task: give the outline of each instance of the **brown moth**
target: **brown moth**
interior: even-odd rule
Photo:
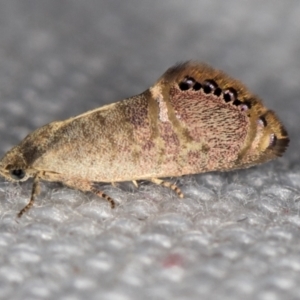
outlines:
[[[195,62],[186,62],[175,66],[166,71],[156,84],[141,94],[124,100],[92,110],[64,121],[53,122],[38,129],[29,135],[19,144],[6,153],[0,162],[0,174],[10,181],[24,181],[33,176],[33,184],[30,202],[18,213],[19,217],[31,207],[39,191],[39,180],[60,182],[71,188],[93,193],[108,200],[113,208],[114,200],[96,188],[95,182],[107,182],[111,183],[125,181],[148,180],[171,188],[183,197],[180,189],[173,184],[157,178],[172,177],[211,171],[225,171],[248,167],[265,162],[282,155],[289,143],[288,134],[274,113],[266,108],[258,97],[252,94],[243,84],[220,71],[203,64]]]

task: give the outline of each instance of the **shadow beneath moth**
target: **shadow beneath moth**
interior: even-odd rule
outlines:
[[[29,135],[19,144],[6,153],[0,162],[0,174],[7,179],[13,181],[24,181],[33,176],[33,183],[30,201],[19,213],[19,217],[30,208],[39,192],[39,180],[60,182],[69,187],[86,192],[91,192],[109,201],[113,209],[115,205],[114,200],[94,186],[96,182],[111,182],[132,181],[137,185],[136,180],[147,180],[171,188],[182,198],[183,194],[177,186],[159,178],[174,177],[211,171],[225,171],[248,167],[268,161],[282,155],[289,143],[288,134],[275,114],[264,106],[259,98],[252,94],[243,84],[220,71],[203,64],[195,62],[186,62],[174,66],[166,71],[153,86],[141,94],[87,112],[78,116],[62,121],[53,122],[38,129]]]

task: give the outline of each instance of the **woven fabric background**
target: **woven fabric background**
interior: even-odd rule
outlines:
[[[164,71],[177,62],[192,59],[206,62],[239,79],[263,99],[266,106],[275,110],[290,134],[291,144],[285,155],[276,161],[246,170],[224,173],[210,173],[173,179],[187,196],[182,201],[166,188],[144,183],[137,189],[130,183],[123,183],[115,187],[103,184],[103,189],[117,201],[118,207],[112,211],[106,202],[96,197],[63,187],[58,184],[42,183],[42,192],[33,208],[20,219],[15,218],[17,213],[28,201],[32,182],[17,185],[0,180],[0,299],[88,299],[123,300],[146,299],[239,299],[271,300],[300,298],[300,144],[299,140],[300,114],[299,96],[300,92],[300,2],[295,0],[240,1],[192,0],[161,1],[131,0],[126,1],[66,0],[10,0],[0,2],[0,154],[2,155],[34,129],[54,120],[61,120],[83,112],[142,92],[155,82]]]

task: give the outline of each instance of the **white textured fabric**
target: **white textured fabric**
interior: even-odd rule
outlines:
[[[271,300],[300,298],[300,192],[299,134],[300,22],[300,2],[295,0],[208,1],[149,1],[143,0],[113,1],[9,0],[0,4],[0,147],[1,155],[37,127],[53,120],[63,119],[141,92],[150,86],[165,70],[176,62],[191,59],[207,62],[241,80],[264,99],[265,104],[276,111],[290,133],[291,145],[283,158],[255,168],[227,173],[210,173],[173,179],[187,196],[181,201],[171,190],[143,182],[138,190],[130,183],[123,183],[115,187],[103,185],[104,190],[119,203],[113,211],[104,200],[54,184],[42,183],[42,192],[33,208],[19,220],[15,215],[29,201],[31,182],[19,185],[0,181],[0,299],[88,299],[123,300],[146,299],[240,299]]]

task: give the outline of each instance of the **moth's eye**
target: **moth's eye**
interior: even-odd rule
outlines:
[[[204,92],[204,93],[208,94],[212,92],[215,92],[218,88],[218,87],[217,83],[213,80],[205,80],[203,88]]]
[[[226,102],[235,101],[237,98],[237,94],[236,90],[232,88],[228,88],[228,89],[224,91],[224,95],[223,95],[225,103]]]
[[[16,180],[20,180],[24,178],[25,176],[25,171],[21,169],[17,169],[13,170],[10,170],[10,174],[12,178]]]
[[[185,77],[183,81],[179,83],[179,88],[184,91],[185,90],[187,90],[191,88],[194,84],[195,83],[195,79],[191,77]]]

